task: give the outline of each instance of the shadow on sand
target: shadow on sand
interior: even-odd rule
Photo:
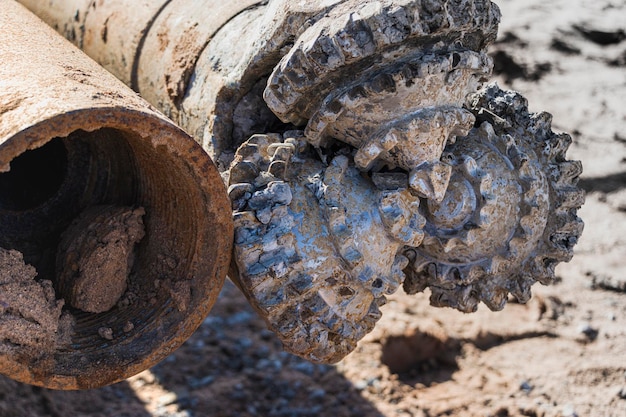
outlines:
[[[359,390],[332,366],[313,364],[283,351],[279,342],[254,312],[236,288],[228,281],[212,312],[195,334],[178,350],[152,369],[126,381],[105,388],[76,392],[51,391],[18,383],[0,376],[0,416],[5,417],[66,417],[83,416],[87,417],[124,416],[140,417],[157,416],[161,417],[276,416],[312,417],[322,415],[336,417],[349,416],[382,417],[381,413],[361,395]]]

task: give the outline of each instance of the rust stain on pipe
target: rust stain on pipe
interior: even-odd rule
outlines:
[[[233,232],[230,207],[220,175],[210,159],[193,139],[20,5],[11,0],[0,0],[0,175],[0,246],[3,254],[12,253],[2,272],[8,276],[7,281],[23,279],[21,272],[31,264],[36,275],[33,281],[45,289],[57,281],[55,259],[60,236],[81,212],[98,205],[129,206],[145,209],[145,236],[136,247],[133,268],[128,278],[128,289],[113,308],[101,313],[88,313],[63,303],[57,293],[57,305],[62,306],[62,317],[71,316],[71,334],[48,351],[35,353],[17,344],[6,345],[6,333],[0,335],[0,372],[20,381],[49,388],[70,389],[94,388],[122,380],[155,364],[181,345],[201,323],[214,303],[223,283],[230,261]],[[17,308],[3,311],[0,320],[24,321],[29,313]],[[0,288],[0,297],[11,297],[10,282]],[[84,13],[72,13],[72,21],[81,22]]]
[[[134,75],[133,88],[142,92],[144,98],[168,114],[174,119],[178,119],[178,110],[188,87],[189,80],[195,68],[195,64],[204,49],[218,30],[235,16],[247,8],[261,3],[257,0],[246,0],[235,2],[223,2],[218,5],[207,5],[206,2],[190,3],[184,0],[172,0],[161,14],[157,16],[141,48],[137,50],[138,55],[137,70]]]

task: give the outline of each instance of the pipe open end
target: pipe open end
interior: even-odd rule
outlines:
[[[183,343],[201,323],[217,298],[227,271],[232,244],[232,222],[223,183],[210,160],[188,136],[161,121],[140,122],[140,116],[126,114],[127,126],[107,126],[91,130],[75,129],[67,136],[51,136],[47,127],[33,127],[0,146],[0,153],[28,149],[11,157],[10,171],[0,173],[0,312],[4,319],[0,327],[0,372],[23,382],[57,389],[81,389],[113,384],[155,364]],[[108,223],[106,215],[83,220],[100,207],[121,207],[121,212],[140,213],[141,230]],[[67,295],[98,285],[108,303],[104,308],[87,309]],[[97,269],[104,264],[128,265],[107,278]],[[123,251],[118,247],[126,235],[135,233]],[[76,248],[90,239],[88,256]],[[74,278],[60,278],[64,271],[76,272]],[[116,264],[110,257],[126,257]],[[98,228],[110,227],[98,236]],[[28,142],[28,147],[10,142]],[[105,279],[116,279],[112,286]]]

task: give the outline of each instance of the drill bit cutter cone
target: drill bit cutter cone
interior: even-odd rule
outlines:
[[[11,0],[0,0],[0,209],[0,372],[22,382],[57,389],[93,388],[119,381],[155,364],[181,345],[201,323],[217,298],[230,262],[233,234],[230,206],[219,173],[206,153],[189,136],[19,4]]]

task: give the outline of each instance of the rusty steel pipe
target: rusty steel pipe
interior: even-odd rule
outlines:
[[[57,389],[93,388],[120,381],[155,364],[181,345],[203,321],[217,298],[230,262],[233,230],[230,207],[219,172],[203,149],[189,136],[19,4],[11,0],[0,0],[0,209],[0,373],[26,383]]]
[[[502,309],[511,293],[521,302],[528,300],[533,282],[551,283],[556,263],[569,260],[583,227],[575,212],[585,197],[575,185],[582,166],[565,158],[570,136],[553,133],[549,113],[529,113],[524,97],[492,87],[483,88],[494,64],[485,50],[496,37],[501,12],[491,0],[355,0],[195,2],[180,0],[156,1],[131,20],[130,0],[20,0],[191,133],[214,159],[228,184],[236,228],[232,277],[288,350],[315,362],[334,362],[348,354],[379,319],[386,296],[401,287],[409,294],[431,289],[431,305],[473,312],[481,301],[494,310]]]

